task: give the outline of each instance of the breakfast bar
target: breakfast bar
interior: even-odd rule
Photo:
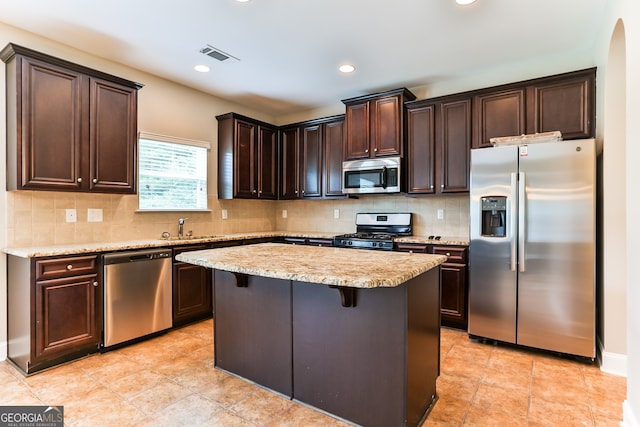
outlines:
[[[438,255],[266,243],[189,252],[178,255],[177,260],[213,269],[215,361],[216,367],[238,375],[289,397],[356,424],[367,426],[418,426],[437,400],[436,380],[439,373],[440,333],[440,265],[447,257]]]

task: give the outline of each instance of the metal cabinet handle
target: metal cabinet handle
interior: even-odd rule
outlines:
[[[92,182],[95,183],[99,182],[98,181],[98,179],[97,178],[93,178]]]
[[[78,183],[81,183],[82,182],[82,178],[80,177],[78,177],[77,180]]]
[[[66,266],[66,269],[70,271],[71,269],[72,271],[73,266],[70,264]]]
[[[443,184],[441,184],[441,189],[444,189],[445,187],[445,185]]]
[[[451,255],[448,251],[446,254],[447,257],[450,257]]]
[[[95,287],[99,287],[97,286],[99,285],[97,281],[95,281],[91,284]]]
[[[365,153],[369,153],[369,150],[367,149],[365,149]]]
[[[374,152],[377,152],[378,151],[377,146],[375,149],[374,147]]]

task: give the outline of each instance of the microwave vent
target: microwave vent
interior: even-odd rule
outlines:
[[[226,61],[230,59],[238,61],[239,59],[216,48],[210,45],[207,45],[201,49],[200,48],[200,53],[215,59],[221,62]]]

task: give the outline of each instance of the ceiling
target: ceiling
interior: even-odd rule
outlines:
[[[456,78],[500,64],[509,64],[565,54],[589,55],[594,46],[607,0],[479,0],[473,4],[461,7],[452,0],[253,0],[243,4],[233,0],[114,0],[98,1],[76,0],[0,0],[0,21],[104,58],[157,75],[276,116],[333,104],[342,99],[399,87],[413,87]],[[239,59],[219,62],[199,52],[205,45],[211,45]],[[338,66],[345,62],[355,64],[356,72],[346,75],[338,73]],[[193,69],[196,64],[210,65],[210,73],[198,73]]]

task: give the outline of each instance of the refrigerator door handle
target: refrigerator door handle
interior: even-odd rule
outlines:
[[[519,271],[524,273],[526,269],[525,264],[525,244],[526,232],[525,223],[526,219],[525,215],[526,203],[525,197],[526,187],[525,172],[519,172],[518,175],[518,257]]]
[[[517,253],[516,248],[517,248],[515,239],[517,235],[516,231],[517,219],[516,210],[517,190],[517,173],[511,173],[511,184],[510,211],[509,216],[510,214],[510,229],[509,233],[511,234],[510,241],[510,271],[516,271],[516,264],[517,266],[516,257]]]

